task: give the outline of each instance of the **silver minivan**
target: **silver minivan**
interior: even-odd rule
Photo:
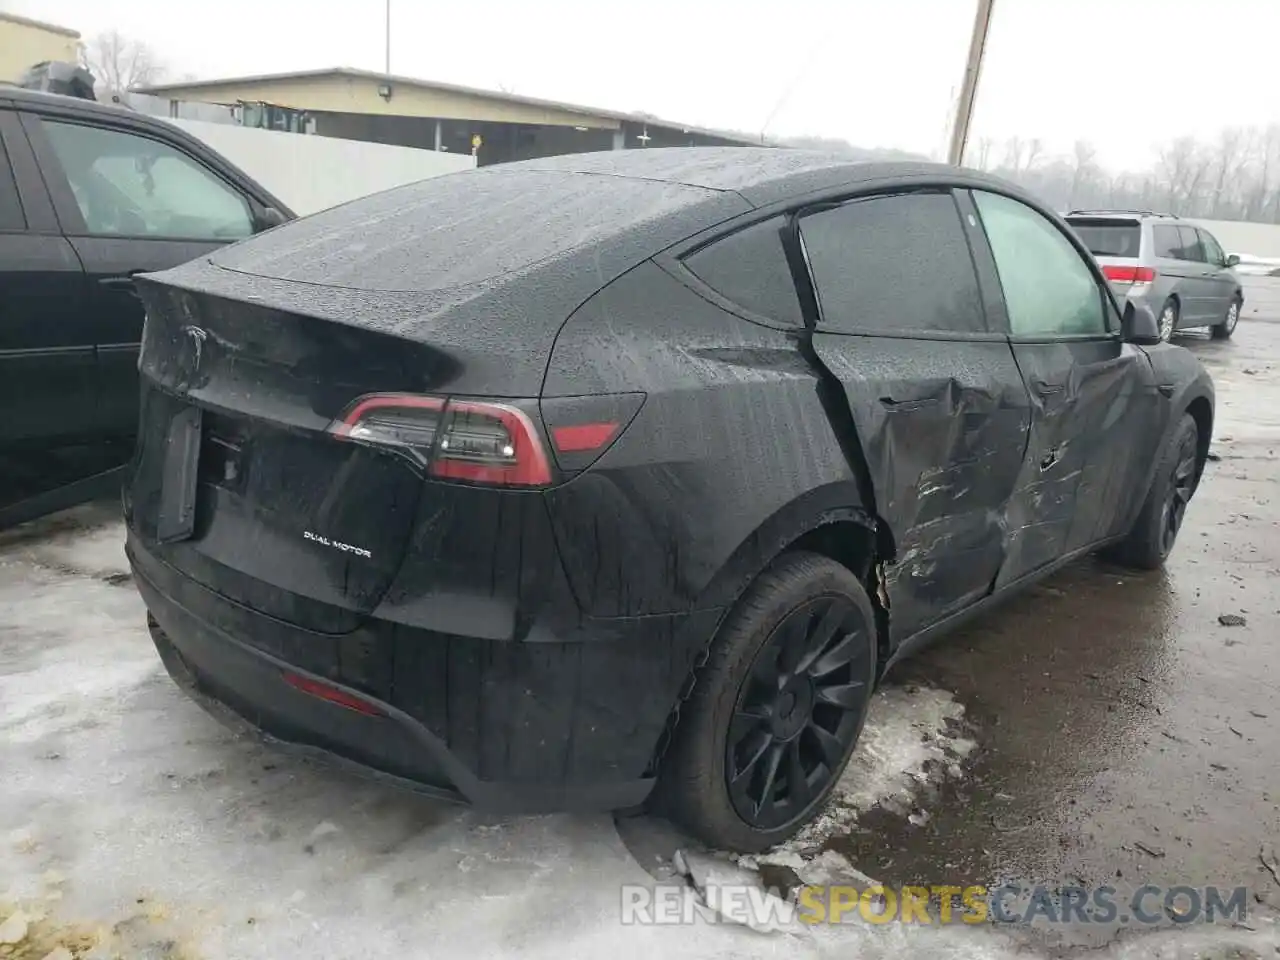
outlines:
[[[1160,336],[1167,342],[1178,329],[1209,328],[1216,339],[1230,338],[1236,328],[1243,302],[1243,288],[1232,268],[1240,261],[1235,255],[1228,256],[1210,232],[1187,221],[1167,215],[1142,211],[1072,211],[1065,218],[1095,257],[1122,307],[1129,303],[1145,302],[1160,319]]]

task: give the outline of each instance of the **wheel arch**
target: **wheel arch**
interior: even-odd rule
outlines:
[[[1201,394],[1192,397],[1185,406],[1184,413],[1191,415],[1197,426],[1197,483],[1201,476],[1208,458],[1213,426],[1213,406],[1208,397]]]
[[[731,607],[756,577],[780,554],[802,542],[817,545],[814,551],[829,556],[847,566],[861,579],[876,560],[894,557],[895,543],[887,524],[863,503],[857,484],[851,479],[822,485],[798,496],[763,521],[742,541],[712,578],[698,600],[698,607]],[[839,531],[846,531],[861,548],[852,554],[840,542]],[[864,563],[853,554],[868,550],[872,552],[863,572],[851,565]]]
[[[895,542],[887,525],[863,506],[857,485],[851,480],[828,484],[806,492],[768,518],[742,542],[710,582],[698,605],[723,607],[720,625],[750,585],[777,557],[789,551],[803,550],[825,556],[850,569],[866,589],[877,617],[877,678],[888,661],[888,614],[880,595],[877,564],[894,556]],[[655,773],[671,740],[682,704],[687,700],[719,630],[719,623],[698,653],[687,677],[670,708],[664,730],[655,747],[647,770]]]

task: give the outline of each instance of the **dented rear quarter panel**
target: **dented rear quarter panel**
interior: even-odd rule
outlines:
[[[819,377],[798,349],[794,333],[750,323],[717,308],[650,262],[610,285],[578,310],[559,335],[547,374],[543,398],[641,390],[647,395],[632,424],[591,469],[546,494],[563,560],[575,594],[586,613],[595,616],[631,616],[719,606],[732,602],[753,575],[791,541],[825,519],[862,519],[859,489],[819,395]]]

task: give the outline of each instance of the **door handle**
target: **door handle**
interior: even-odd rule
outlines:
[[[881,396],[878,401],[891,412],[903,412],[920,409],[938,404],[939,400],[935,397],[901,401],[888,396]]]
[[[1056,395],[1062,393],[1064,389],[1063,383],[1044,383],[1038,382],[1033,385],[1033,389],[1036,394],[1041,397],[1047,397]]]
[[[103,277],[98,280],[99,285],[110,290],[118,290],[138,299],[138,295],[134,280],[134,275],[128,275]]]

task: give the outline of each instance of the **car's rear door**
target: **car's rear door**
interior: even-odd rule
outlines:
[[[1199,310],[1198,300],[1199,296],[1197,270],[1194,264],[1186,259],[1182,234],[1175,223],[1157,222],[1151,226],[1154,263],[1157,277],[1155,289],[1159,302],[1153,304],[1153,308],[1159,313],[1167,299],[1177,299],[1182,325],[1192,325]]]
[[[0,447],[60,447],[92,436],[95,424],[95,377],[93,332],[86,313],[84,273],[71,244],[60,233],[45,187],[15,110],[0,101]]]
[[[1004,559],[1005,533],[1001,517],[1020,471],[1029,419],[1028,399],[1004,333],[988,329],[983,298],[955,199],[949,190],[937,189],[861,198],[804,211],[797,222],[815,293],[818,321],[812,344],[819,360],[843,387],[874,492],[876,510],[892,535],[897,559],[887,571],[893,641],[900,641],[989,593]]]
[[[185,149],[177,138],[164,138],[160,133],[96,114],[28,113],[22,118],[32,146],[40,162],[60,221],[86,272],[98,372],[98,426],[102,434],[128,436],[136,430],[138,394],[137,362],[144,312],[133,287],[133,274],[168,269],[254,232],[253,207],[244,192]]]
[[[1010,584],[1056,560],[1114,534],[1116,524],[1129,515],[1134,498],[1143,495],[1142,480],[1157,438],[1157,397],[1150,364],[1141,349],[1120,340],[1117,307],[1085,252],[1072,242],[1068,231],[1037,209],[1013,197],[976,190],[970,196],[982,230],[974,246],[980,271],[997,282],[1003,296],[1000,321],[1007,324],[1010,344],[1032,401],[1032,420],[1025,460],[1006,513],[1011,546],[999,577],[999,586]]]
[[[1235,275],[1226,265],[1226,255],[1214,236],[1208,231],[1202,228],[1196,228],[1205,257],[1205,278],[1208,284],[1207,292],[1210,299],[1209,308],[1210,322],[1215,323],[1221,322],[1225,317],[1229,304],[1236,295],[1238,287],[1238,281]]]
[[[1183,326],[1200,326],[1217,320],[1215,270],[1209,263],[1197,229],[1189,224],[1180,224],[1177,229],[1181,240],[1180,253],[1181,265],[1187,279],[1187,292],[1183,309]]]

